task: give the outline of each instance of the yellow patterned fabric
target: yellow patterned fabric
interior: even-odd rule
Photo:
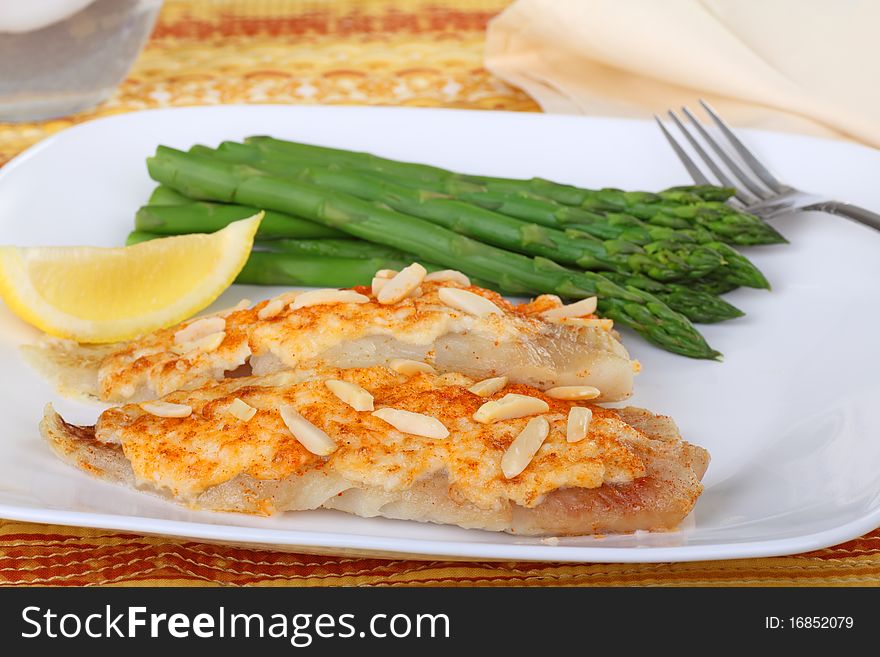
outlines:
[[[481,65],[487,21],[509,4],[509,0],[322,0],[167,0],[154,35],[129,76],[109,100],[96,109],[70,117],[33,124],[0,124],[0,164],[54,132],[85,120],[144,108],[227,103],[333,103],[432,106],[537,111],[537,105],[522,92],[493,78]],[[178,539],[138,536],[110,531],[39,525],[0,520],[0,585],[97,585],[426,586],[771,585],[880,585],[880,531],[836,547],[794,557],[680,564],[590,564],[418,561],[304,555],[216,545]]]

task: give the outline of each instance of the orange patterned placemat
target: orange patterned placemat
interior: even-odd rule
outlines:
[[[486,22],[508,4],[510,0],[287,0],[167,0],[152,38],[127,78],[108,101],[92,111],[45,122],[12,125],[0,123],[0,165],[40,139],[76,123],[121,112],[160,107],[230,103],[367,104],[539,111],[538,105],[522,92],[493,77],[481,66]]]
[[[388,104],[537,111],[537,105],[521,92],[493,78],[481,65],[485,23],[508,4],[510,0],[167,0],[155,33],[129,76],[109,100],[96,109],[72,117],[32,124],[0,124],[0,163],[54,132],[79,122],[116,113],[154,107],[241,102]],[[679,564],[574,564],[417,561],[303,555],[214,545],[178,539],[138,536],[109,531],[40,525],[0,520],[0,585],[407,585],[579,585],[880,585],[880,530],[837,547],[793,557]]]
[[[880,584],[880,536],[876,533],[832,548],[790,557],[668,564],[571,564],[561,563],[421,561],[308,555],[224,546],[177,539],[137,536],[118,532],[0,521],[0,584],[30,586],[64,585],[205,586],[212,585],[287,586],[731,586],[875,586]]]

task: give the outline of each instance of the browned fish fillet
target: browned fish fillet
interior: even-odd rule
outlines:
[[[173,393],[162,400],[179,406],[161,407],[187,417],[159,417],[150,405],[130,404],[103,412],[94,428],[68,425],[49,407],[40,429],[59,457],[94,476],[161,493],[197,509],[263,514],[319,508],[336,509],[360,515],[427,521],[527,535],[564,535],[673,529],[690,512],[702,490],[700,480],[708,464],[708,452],[681,440],[673,421],[638,409],[611,410],[591,405],[592,417],[586,437],[576,442],[567,441],[568,412],[579,403],[551,398],[535,388],[516,383],[483,398],[467,390],[474,382],[460,374],[404,376],[383,367],[359,369],[327,370],[231,380],[193,391]],[[448,428],[448,437],[425,437],[408,433],[413,427],[394,426],[367,410],[356,410],[328,388],[327,379],[354,383],[372,397],[374,408],[419,413]],[[548,422],[549,434],[518,475],[506,476],[501,465],[513,442],[538,414]],[[528,416],[483,423],[473,420],[477,409],[510,393],[529,396],[547,403]],[[294,434],[279,410],[289,404],[310,424],[326,433],[336,450],[323,457],[306,448]]]
[[[618,401],[631,395],[633,374],[636,367],[607,321],[584,318],[548,320],[540,315],[561,305],[557,297],[545,296],[517,307],[493,292],[477,287],[465,287],[453,282],[424,281],[419,288],[421,294],[387,305],[380,304],[369,288],[355,288],[368,302],[325,304],[291,309],[296,294],[223,313],[207,321],[198,318],[121,345],[92,347],[57,341],[27,351],[31,362],[56,381],[63,393],[93,395],[105,401],[123,402],[157,398],[177,390],[193,389],[241,373],[259,375],[300,368],[337,367],[372,367],[403,358],[427,362],[440,371],[461,372],[479,379],[505,374],[512,381],[544,389],[568,385],[592,385],[600,390],[598,401]],[[481,316],[449,306],[439,296],[442,288],[461,289],[493,302],[499,313]]]

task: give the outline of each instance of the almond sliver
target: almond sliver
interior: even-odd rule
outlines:
[[[451,282],[456,283],[464,287],[470,287],[471,283],[470,279],[464,274],[456,270],[447,269],[434,272],[427,274],[424,279],[425,282]]]
[[[449,431],[438,419],[423,414],[392,408],[383,408],[373,412],[372,415],[384,421],[403,433],[436,439],[443,439],[449,437]]]
[[[192,322],[185,327],[177,331],[174,335],[174,343],[179,344],[190,343],[208,335],[225,330],[226,320],[222,317],[216,316],[202,318]]]
[[[220,331],[215,333],[210,334],[191,343],[195,348],[205,352],[211,352],[217,349],[221,345],[224,340],[226,335],[225,331]]]
[[[285,298],[276,298],[271,300],[262,308],[258,312],[258,319],[263,320],[271,319],[281,313],[284,309],[288,302]]]
[[[217,317],[225,318],[232,314],[249,308],[252,304],[251,299],[243,298],[234,306],[225,309],[216,313]]]
[[[546,390],[545,394],[551,398],[565,400],[588,400],[598,398],[601,394],[599,389],[593,386],[584,385],[580,386],[564,386],[556,387]]]
[[[389,282],[389,278],[383,278],[376,276],[371,280],[371,291],[374,297],[378,297],[379,294],[385,285]]]
[[[508,377],[504,376],[500,376],[483,380],[476,383],[467,389],[474,394],[483,397],[488,397],[502,390],[508,384]]]
[[[541,399],[525,395],[509,393],[500,399],[484,403],[473,415],[474,420],[481,423],[491,423],[499,421],[518,418],[547,412],[550,406]]]
[[[547,320],[554,323],[571,326],[593,328],[609,331],[613,328],[613,320],[605,318],[564,317],[566,318],[553,319]]]
[[[288,429],[294,437],[308,451],[319,456],[327,456],[338,448],[336,443],[322,430],[303,417],[292,405],[282,405],[279,410],[281,417]]]
[[[325,380],[325,385],[337,398],[357,411],[372,411],[374,408],[374,398],[369,392],[357,384],[347,381],[332,379]]]
[[[221,345],[225,338],[225,331],[219,331],[189,342],[172,346],[172,351],[179,354],[183,354],[194,351],[200,351],[205,353],[209,353],[214,351]]]
[[[408,376],[413,376],[419,373],[433,374],[437,372],[434,367],[426,363],[419,361],[404,359],[392,359],[389,363],[389,367],[393,370],[401,374]]]
[[[576,317],[582,317],[593,314],[597,308],[597,297],[594,296],[583,299],[571,304],[560,306],[560,307],[545,311],[540,314],[541,317],[549,320]]]
[[[385,284],[381,286],[376,298],[380,304],[387,305],[397,303],[405,298],[417,289],[427,274],[427,270],[420,263],[413,263],[402,270]]]
[[[169,418],[184,418],[192,415],[192,407],[188,405],[161,401],[140,402],[139,406],[147,413],[158,417]]]
[[[251,406],[239,398],[235,398],[229,405],[227,408],[227,412],[234,417],[244,422],[248,422],[256,414],[257,409]]]
[[[501,468],[505,478],[509,479],[517,476],[526,469],[544,442],[549,433],[550,427],[549,423],[542,415],[531,419],[506,450],[501,460]]]
[[[590,423],[592,419],[592,410],[585,407],[572,407],[569,412],[567,420],[566,435],[567,442],[574,443],[581,441],[588,435]]]
[[[446,305],[450,307],[478,317],[484,317],[491,314],[503,314],[500,308],[490,300],[482,296],[464,289],[444,287],[439,289],[438,294],[440,300]]]
[[[322,289],[305,292],[297,296],[290,306],[291,310],[318,305],[328,305],[349,303],[358,304],[369,303],[369,297],[356,292],[352,290],[328,289]]]

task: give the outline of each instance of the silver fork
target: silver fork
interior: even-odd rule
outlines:
[[[701,104],[729,144],[726,148],[711,134],[687,107],[682,107],[682,111],[693,127],[689,129],[674,111],[669,110],[668,115],[716,180],[712,180],[694,161],[655,114],[656,121],[678,157],[693,179],[698,184],[719,184],[737,189],[736,194],[727,202],[733,206],[766,219],[801,210],[821,211],[845,217],[880,231],[880,214],[854,205],[798,190],[778,181],[769,171],[739,139],[728,125],[705,100],[699,100]],[[741,164],[737,164],[730,151],[731,147],[739,157]],[[704,144],[709,146],[711,153],[704,148]]]

